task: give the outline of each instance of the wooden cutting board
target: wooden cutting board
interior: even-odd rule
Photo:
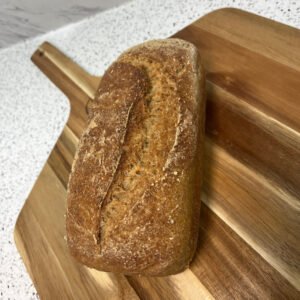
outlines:
[[[207,102],[204,184],[203,188],[199,243],[196,255],[189,269],[180,274],[161,278],[134,277],[96,271],[82,266],[73,260],[66,247],[64,217],[66,202],[66,189],[70,168],[79,137],[86,124],[86,102],[93,98],[101,77],[92,77],[49,44],[45,43],[34,53],[32,60],[69,98],[71,106],[70,117],[18,218],[15,229],[16,244],[38,292],[42,299],[253,299],[300,299],[300,88],[300,34],[299,30],[235,9],[222,9],[207,15],[179,32],[175,36],[192,42],[199,48],[207,73]]]

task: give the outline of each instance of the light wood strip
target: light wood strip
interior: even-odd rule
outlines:
[[[215,299],[211,294],[201,282],[189,268],[182,273],[170,276],[157,278],[140,276],[141,277],[128,277],[129,281],[141,298],[155,300],[166,299],[170,300],[175,299],[183,300],[206,299]]]
[[[179,299],[189,299],[193,300],[196,298],[205,300],[209,300],[214,299],[214,298],[205,287],[201,282],[190,269],[187,269],[187,270],[179,274],[170,276],[169,279],[171,283],[172,284],[179,295]]]
[[[101,283],[101,285],[106,285],[107,287],[107,291],[105,294],[105,299],[109,299],[113,300],[117,298],[126,300],[129,299],[135,300],[136,299],[140,299],[129,283],[125,276],[121,274],[119,274],[103,272],[93,269],[89,268],[85,268],[88,273],[94,278],[96,282]],[[117,288],[117,294],[116,291],[116,286]]]
[[[234,8],[226,8],[213,12],[213,18],[208,14],[195,23],[195,26],[208,31],[236,44],[249,49],[262,55],[268,58],[276,61],[300,72],[300,33],[298,29],[255,15],[244,12]],[[229,18],[231,22],[227,22]]]

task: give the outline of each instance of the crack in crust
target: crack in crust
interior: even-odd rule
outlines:
[[[191,259],[195,249],[198,229],[200,176],[196,174],[196,168],[200,167],[200,148],[203,137],[203,114],[204,110],[203,87],[198,85],[204,81],[197,50],[192,44],[176,39],[149,42],[132,48],[123,54],[107,71],[103,77],[95,100],[90,106],[90,121],[81,139],[69,181],[67,222],[68,244],[72,254],[83,263],[101,270],[120,272],[130,274],[141,273],[149,275],[164,275],[177,273],[186,267]]]

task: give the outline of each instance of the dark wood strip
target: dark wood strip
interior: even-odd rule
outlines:
[[[56,145],[52,151],[48,159],[48,162],[58,178],[65,188],[67,188],[68,179],[70,174],[71,166],[68,162],[62,155],[57,145]]]

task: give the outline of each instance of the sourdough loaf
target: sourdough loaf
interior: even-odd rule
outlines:
[[[193,256],[197,242],[199,213],[200,209],[200,195],[204,126],[204,75],[198,51],[194,45],[179,39],[167,39],[147,42],[132,48],[121,55],[106,71],[99,86],[95,99],[89,109],[89,123],[80,140],[73,164],[68,187],[66,224],[68,245],[72,255],[79,261],[89,266],[103,271],[160,276],[178,273],[187,267]]]

